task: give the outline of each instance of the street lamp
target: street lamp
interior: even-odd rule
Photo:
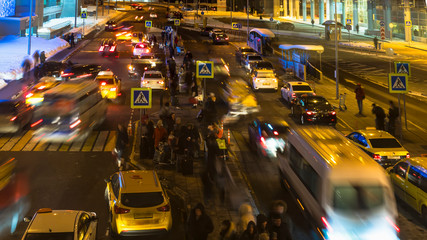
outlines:
[[[31,43],[32,27],[32,14],[33,0],[30,0],[29,18],[29,30],[28,47],[28,55],[31,55]]]
[[[337,0],[335,0],[335,20],[335,49],[336,67],[335,73],[336,83],[336,99],[339,99],[339,78],[338,61],[338,39],[337,28],[338,30],[337,21]]]
[[[392,30],[394,26],[394,24],[393,23],[389,23],[390,33],[390,42],[392,42]]]
[[[247,42],[249,39],[249,0],[247,0],[247,5],[246,9],[247,13]]]

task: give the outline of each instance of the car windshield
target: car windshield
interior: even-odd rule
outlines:
[[[217,34],[217,37],[223,38],[227,37],[225,35],[221,34]]]
[[[109,84],[114,84],[114,79],[112,78],[97,78],[97,80],[101,85],[102,83]]]
[[[0,102],[0,114],[13,114],[15,110],[14,105],[14,103],[12,102],[6,101],[8,102]]]
[[[293,91],[311,91],[313,90],[309,87],[311,86],[305,85],[293,85],[292,88],[293,86]]]
[[[258,61],[263,60],[261,56],[248,56],[248,60],[253,61]]]
[[[368,210],[380,207],[385,204],[384,201],[384,187],[377,185],[359,185],[353,184],[351,185],[339,185],[334,187],[333,194],[333,207],[338,210],[347,211],[351,211]]]
[[[403,147],[401,145],[396,139],[392,138],[372,138],[374,139],[369,139],[369,140],[371,144],[372,148],[399,148]]]
[[[269,62],[259,62],[256,67],[259,68],[272,69],[273,67],[271,63]]]
[[[26,237],[24,238],[27,240],[73,240],[74,238],[74,233],[72,232],[55,232],[53,233],[27,233]]]
[[[147,73],[149,74],[146,73],[144,78],[162,78],[162,75],[159,73]]]
[[[156,206],[161,204],[165,201],[164,200],[162,192],[148,192],[144,193],[123,193],[121,196],[121,202],[124,206],[136,208],[143,208]]]
[[[287,132],[289,128],[289,127],[278,124],[266,123],[262,125],[262,129],[271,132],[273,135],[275,131],[279,134],[283,134]]]

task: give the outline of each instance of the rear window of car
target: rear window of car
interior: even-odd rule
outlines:
[[[288,130],[290,128],[282,125],[276,124],[264,123],[266,124],[261,125],[262,130],[264,130],[270,132],[272,134],[273,134],[275,130],[278,134],[285,134]]]
[[[124,206],[136,208],[140,208],[153,207],[161,204],[165,201],[164,200],[162,192],[149,192],[145,193],[123,193],[121,196],[121,202]]]
[[[374,139],[369,139],[369,140],[371,144],[372,148],[400,148],[402,147],[398,141],[396,139],[392,138],[376,138],[378,139],[372,138]]]
[[[293,87],[293,91],[312,91],[311,87],[306,85],[294,85]]]
[[[271,63],[269,62],[259,62],[256,67],[259,68],[269,69],[273,69],[273,67]]]
[[[253,49],[249,48],[245,48],[241,49],[241,52],[245,53],[250,52],[255,52]]]
[[[97,81],[101,84],[103,82],[105,82],[105,84],[114,84],[114,79],[112,78],[97,78]]]
[[[307,98],[307,104],[309,105],[316,106],[325,105],[329,105],[329,102],[325,99],[322,97],[314,97],[310,98]]]
[[[14,113],[15,109],[15,104],[12,102],[6,101],[8,102],[0,102],[0,114],[9,114]]]
[[[147,45],[145,44],[139,44],[134,47],[136,48],[147,48]]]
[[[252,61],[261,60],[263,60],[261,56],[248,56],[248,59]]]
[[[157,73],[149,74],[146,73],[145,76],[145,78],[162,78],[162,75]]]
[[[266,73],[261,72],[263,73],[258,73],[257,76],[259,78],[275,78],[275,77],[274,73],[270,72]]]

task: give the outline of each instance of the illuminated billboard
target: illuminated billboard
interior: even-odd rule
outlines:
[[[0,17],[4,17],[13,16],[15,15],[15,0],[0,0]]]

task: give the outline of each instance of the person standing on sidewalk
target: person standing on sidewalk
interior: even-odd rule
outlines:
[[[354,92],[355,92],[359,111],[358,114],[362,116],[363,116],[363,101],[365,98],[365,94],[363,88],[361,87],[361,83],[357,83],[357,86]]]
[[[390,108],[387,116],[388,118],[388,131],[391,135],[395,136],[396,132],[396,126],[399,115],[399,109],[394,105],[393,101],[389,101]]]
[[[70,38],[70,45],[72,49],[75,45],[74,37],[74,33],[71,33]]]
[[[205,213],[205,209],[203,204],[199,202],[191,212],[187,223],[187,235],[189,240],[206,240],[208,239],[208,235],[213,232],[214,228],[211,218]]]
[[[385,114],[384,109],[379,106],[377,106],[374,102],[372,105],[372,113],[376,116],[375,121],[376,129],[379,130],[385,130],[385,126],[384,124],[386,115]]]
[[[270,232],[270,238],[273,239],[276,235],[278,240],[291,240],[292,238],[289,229],[288,224],[287,226],[286,222],[279,213],[273,213],[271,217],[271,225],[269,226]]]
[[[356,28],[356,31],[358,35],[359,33],[359,25],[357,24],[355,28]]]
[[[378,48],[378,38],[375,36],[373,40],[376,51]]]
[[[221,240],[239,240],[239,238],[235,231],[235,225],[232,221],[228,220],[223,220],[221,224],[221,229],[219,235],[220,235],[219,238]]]
[[[258,240],[259,236],[257,232],[257,230],[256,225],[254,221],[250,221],[248,224],[246,229],[242,234],[239,240]]]

